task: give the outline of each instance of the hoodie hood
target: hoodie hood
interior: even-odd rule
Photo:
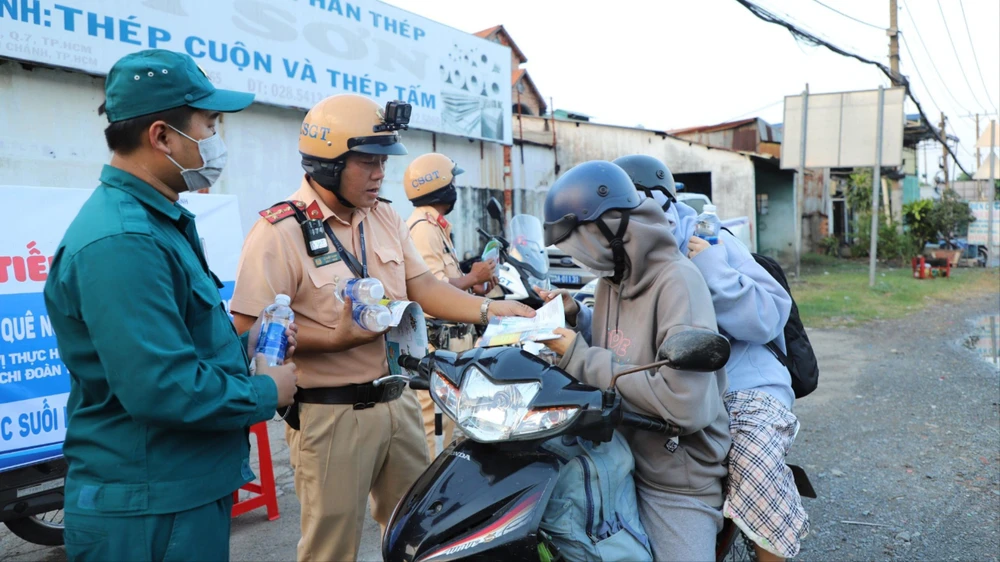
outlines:
[[[667,217],[654,199],[646,199],[637,207],[632,210],[623,241],[628,264],[620,286],[621,298],[632,298],[648,288],[659,272],[659,268],[648,266],[654,263],[664,263],[681,259],[682,255],[678,249],[676,240],[670,230]],[[613,253],[608,240],[594,223],[585,223],[579,227],[568,237],[557,245],[559,249],[596,271],[614,271]],[[622,220],[622,212],[616,210],[604,214],[602,218],[612,232],[616,232]]]
[[[669,229],[676,239],[677,237],[677,227],[680,221],[677,209],[676,204],[672,204],[665,213],[664,213],[667,219]]]
[[[682,255],[687,255],[688,249],[688,241],[694,234],[698,213],[691,207],[681,202],[677,202],[668,210],[668,214],[673,210],[676,214],[676,223],[672,231],[677,242],[678,248]]]

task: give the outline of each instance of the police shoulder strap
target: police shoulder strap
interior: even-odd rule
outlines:
[[[322,212],[319,208],[318,203],[314,202],[307,207],[302,201],[283,201],[258,214],[264,217],[269,223],[274,224],[290,216],[294,216],[299,224],[302,231],[307,254],[312,258],[329,253],[329,246],[324,235],[322,223]]]

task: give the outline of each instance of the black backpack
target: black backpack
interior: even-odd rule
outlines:
[[[791,291],[784,272],[780,265],[773,258],[750,252],[755,261],[775,279],[786,291],[792,299],[791,312],[784,328],[784,335],[786,347],[788,354],[782,353],[780,349],[775,342],[769,342],[766,346],[788,370],[791,376],[792,387],[796,398],[802,398],[817,389],[819,373],[818,362],[804,327],[799,316],[797,305],[791,295]],[[723,229],[732,235],[728,228]]]
[[[818,362],[804,327],[799,316],[797,305],[792,297],[792,304],[790,313],[784,329],[784,335],[787,352],[787,356],[782,352],[775,342],[770,342],[766,345],[789,371],[793,390],[796,398],[801,398],[809,394],[817,388],[819,373]],[[753,259],[764,269],[791,295],[790,288],[782,268],[774,259],[752,252]]]

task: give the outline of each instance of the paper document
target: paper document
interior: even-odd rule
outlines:
[[[526,342],[537,342],[555,339],[560,337],[554,333],[555,328],[565,328],[565,315],[563,303],[561,298],[556,298],[537,310],[535,318],[509,317],[494,317],[490,322],[482,338],[481,347],[488,347],[510,345]]]
[[[409,355],[420,359],[426,355],[428,341],[425,316],[419,304],[411,301],[395,301],[383,300],[380,304],[386,306],[392,315],[391,328],[386,335],[387,358],[390,374],[397,375],[402,374],[402,369],[397,362],[400,355]]]

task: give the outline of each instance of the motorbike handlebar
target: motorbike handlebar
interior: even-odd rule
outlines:
[[[410,388],[414,390],[429,390],[429,379],[424,376],[421,370],[421,360],[412,356],[403,354],[397,360],[398,365],[403,368],[416,374],[410,377],[409,382]]]
[[[485,238],[488,242],[492,237],[490,234],[480,227],[477,227],[477,231],[481,237]]]
[[[420,359],[414,357],[409,355],[404,354],[399,357],[397,362],[399,366],[410,371],[418,372],[420,365]]]
[[[671,433],[671,427],[662,420],[648,416],[627,412],[623,412],[621,425],[654,432],[667,434]]]

